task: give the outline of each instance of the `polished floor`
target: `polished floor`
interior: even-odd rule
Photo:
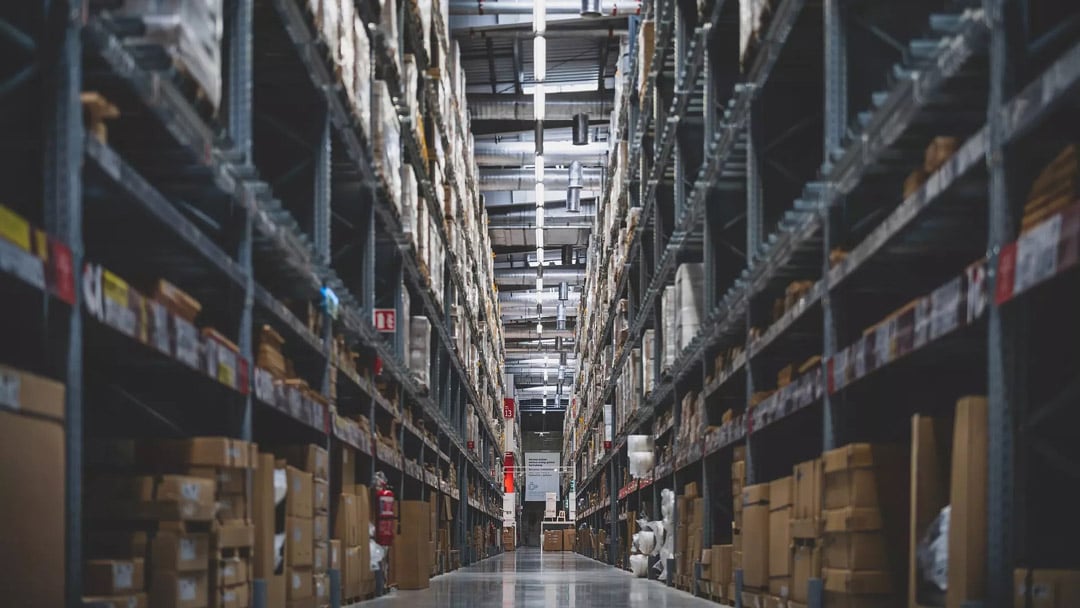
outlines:
[[[577,554],[565,552],[541,554],[537,548],[521,548],[516,551],[502,554],[466,568],[432,579],[428,589],[420,591],[399,591],[362,605],[383,608],[391,607],[426,608],[457,607],[480,608],[508,608],[515,607],[548,608],[640,607],[645,608],[686,607],[719,608],[718,604],[697,598],[654,581],[635,578],[631,574]]]

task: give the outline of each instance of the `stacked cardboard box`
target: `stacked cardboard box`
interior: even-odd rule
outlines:
[[[743,499],[742,495],[746,481],[745,446],[736,446],[733,450],[733,458],[731,474],[733,503],[732,530],[732,540],[731,580],[734,581],[734,571],[743,568],[743,547],[742,543],[743,535]],[[725,595],[730,599],[734,597],[733,582],[729,582],[729,588],[731,592]]]
[[[367,488],[361,485],[356,486],[350,485],[338,496],[334,532],[335,539],[331,544],[331,551],[335,542],[340,552],[338,557],[341,567],[342,597],[350,600],[363,597],[369,593],[366,582],[371,576],[369,543],[370,535],[369,522],[370,500]],[[335,559],[331,554],[331,562]]]
[[[329,475],[329,455],[323,447],[312,444],[281,447],[276,450],[279,455],[284,457],[286,464],[286,475],[289,485],[286,503],[287,527],[293,531],[293,537],[286,539],[286,546],[294,542],[294,567],[289,580],[290,592],[295,592],[290,601],[297,603],[313,603],[318,606],[328,602],[328,585],[326,573],[330,562],[329,508],[330,504]],[[310,577],[312,581],[299,581],[300,587],[296,587],[299,578]],[[294,502],[288,500],[295,491]],[[297,538],[297,533],[301,537],[306,535],[308,540]],[[301,497],[300,493],[306,493],[306,497]]]
[[[803,604],[808,602],[808,579],[821,577],[822,495],[824,480],[823,464],[820,458],[794,465],[792,479],[792,517],[790,527],[793,546],[791,551],[792,567],[792,580],[789,597],[792,603]]]
[[[398,503],[401,524],[390,552],[394,574],[399,589],[406,590],[426,589],[429,584],[432,554],[430,548],[430,504],[426,501],[411,501],[405,500]]]
[[[907,520],[908,510],[905,484],[897,484],[895,480],[907,478],[906,451],[890,445],[853,444],[824,453],[822,458],[824,474],[823,504],[824,508],[823,576],[828,606],[888,605],[898,602],[901,574],[906,565]]]
[[[733,544],[713,545],[711,549],[710,578],[713,590],[711,595],[735,602],[728,592],[728,588],[733,582]]]
[[[1026,233],[1044,220],[1073,203],[1080,195],[1080,155],[1077,144],[1071,144],[1059,153],[1055,158],[1038,176],[1032,186],[1024,207],[1021,232]]]
[[[564,536],[561,529],[544,529],[542,544],[543,542],[542,551],[560,551],[564,550],[563,544],[564,540]]]
[[[5,488],[4,500],[0,501],[0,535],[7,549],[0,561],[4,574],[4,601],[11,605],[40,606],[61,606],[64,602],[63,584],[43,584],[43,573],[56,572],[57,564],[63,564],[65,545],[64,502],[64,409],[65,389],[61,383],[23,371],[0,365],[0,478]],[[126,594],[141,601],[145,606],[145,595]]]
[[[769,594],[787,601],[791,594],[792,574],[792,540],[790,523],[793,506],[793,476],[788,476],[769,483],[769,549],[768,553],[769,567]]]
[[[763,483],[744,487],[742,494],[742,535],[744,539],[742,546],[742,566],[744,587],[756,592],[765,593],[769,586],[769,558],[770,542],[769,538],[770,500],[770,484]]]

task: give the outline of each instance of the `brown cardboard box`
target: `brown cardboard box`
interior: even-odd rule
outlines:
[[[224,548],[239,548],[254,547],[255,543],[255,526],[244,522],[233,521],[216,524],[211,535],[211,547]]]
[[[285,532],[276,528],[275,519],[274,486],[275,462],[274,455],[267,453],[258,453],[257,460],[258,464],[254,471],[253,496],[253,513],[255,524],[253,577],[267,581],[268,608],[278,608],[286,604],[286,582],[284,573],[275,573],[275,557],[277,553],[274,542],[275,532]]]
[[[286,518],[286,535],[285,544],[286,562],[289,566],[310,568],[313,563],[313,551],[314,547],[313,532],[313,520],[304,518],[290,516]]]
[[[313,590],[314,577],[312,571],[308,568],[291,567],[286,570],[287,588],[287,599],[290,601],[314,597],[314,588]]]
[[[819,534],[819,527],[814,521],[821,519],[822,501],[822,492],[824,484],[824,476],[823,463],[821,459],[814,459],[794,466],[792,479],[793,491],[792,533],[795,538],[816,538]],[[808,520],[812,523],[803,523]]]
[[[318,515],[313,518],[313,540],[316,542],[325,542],[329,541],[329,529],[328,516],[324,515]]]
[[[219,521],[246,521],[251,519],[247,497],[241,493],[234,495],[219,495],[217,501],[217,511],[216,516]]]
[[[357,455],[355,450],[348,446],[342,445],[340,461],[341,465],[340,470],[340,483],[342,488],[353,486],[356,482],[356,471]]]
[[[698,486],[697,482],[691,482],[684,485],[684,496],[691,499],[696,498],[699,496]]]
[[[987,521],[988,447],[988,410],[986,397],[963,397],[957,402],[954,428],[950,498],[951,509],[948,534],[948,562],[949,582],[946,598],[946,608],[959,608],[967,600],[978,600],[984,597],[986,582]]]
[[[880,510],[876,508],[855,508],[849,507],[840,509],[827,510],[823,512],[825,521],[824,528],[825,533],[855,532],[879,530],[884,526]]]
[[[313,571],[317,574],[325,573],[330,567],[330,546],[328,542],[316,542],[314,546],[313,555]]]
[[[147,608],[148,604],[147,593],[136,593],[136,594],[112,596],[106,597],[101,596],[91,597],[83,597],[83,603],[95,606],[101,608]]]
[[[844,507],[875,507],[880,505],[878,479],[891,479],[902,470],[906,473],[909,456],[906,449],[896,445],[859,443],[845,446],[826,452],[822,457],[825,477],[823,495],[824,509],[832,509]]]
[[[576,544],[576,531],[572,528],[568,528],[562,531],[564,535],[563,540],[563,550],[568,551],[573,551]]]
[[[925,532],[944,506],[949,504],[950,453],[953,433],[949,419],[939,419],[917,414],[912,419],[909,526],[908,549],[908,596],[911,600],[909,608],[917,608],[920,583],[917,548]]]
[[[823,565],[831,569],[852,570],[889,570],[890,566],[884,534],[878,531],[830,534],[826,535],[823,541]]]
[[[840,569],[822,568],[823,583],[825,591],[856,595],[889,594],[893,592],[892,576],[887,572],[881,571],[856,571]]]
[[[286,466],[287,479],[286,512],[290,516],[310,518],[314,516],[313,502],[313,478],[311,474],[291,466]]]
[[[245,559],[243,560],[237,557],[222,558],[218,561],[216,582],[220,586],[229,587],[238,585],[249,582],[248,564]]]
[[[799,602],[808,602],[808,579],[821,577],[822,560],[820,547],[805,544],[795,545],[793,552],[792,581],[790,599]]]
[[[769,587],[771,594],[786,597],[790,594],[792,563],[791,546],[792,542],[790,520],[792,493],[792,477],[789,476],[769,483],[769,529],[768,533]]]
[[[732,580],[733,574],[733,549],[732,545],[713,545],[712,549],[711,578],[712,582],[725,587]]]
[[[217,608],[249,608],[250,604],[250,597],[251,593],[247,584],[240,584],[218,590],[218,601]]]
[[[250,466],[245,442],[225,437],[195,437],[190,439],[172,440],[163,440],[157,439],[143,443],[140,447],[142,458],[167,467],[195,466],[202,467],[235,467],[242,468]]]
[[[251,469],[233,468],[226,468],[211,466],[181,466],[178,470],[183,474],[188,476],[214,480],[216,484],[216,494],[221,495],[247,495],[247,479],[251,473]],[[257,467],[257,459],[253,461],[252,469]]]
[[[361,577],[360,566],[360,547],[355,546],[345,548],[343,554],[343,569],[342,578],[345,596],[352,599],[360,594]]]
[[[430,575],[430,561],[432,557],[428,550],[428,539],[429,505],[424,501],[410,501],[404,500],[399,503],[401,520],[400,535],[395,540],[395,546],[391,548],[392,557],[397,554],[394,562],[399,589],[406,590],[424,589],[428,587]]]
[[[313,578],[314,596],[317,606],[322,606],[329,603],[329,581],[327,575],[323,574],[315,574]]]
[[[144,558],[148,557],[149,540],[148,534],[144,531],[89,530],[85,534],[84,555],[88,558],[102,558],[121,559]]]
[[[330,492],[328,482],[316,479],[313,484],[314,495],[313,496],[313,509],[316,514],[325,514],[329,512],[330,502]]]
[[[287,446],[281,450],[288,464],[312,475],[314,479],[329,481],[329,454],[324,448],[314,444]]]
[[[543,540],[543,551],[563,551],[563,534],[561,530],[555,529],[556,530],[548,529],[544,531]]]
[[[342,562],[342,546],[340,540],[331,540],[329,544],[329,569],[342,570],[341,564]]]
[[[209,562],[209,536],[205,534],[184,534],[168,530],[158,531],[151,542],[152,563],[154,570],[170,570],[183,572],[195,570],[207,570]]]
[[[824,605],[830,608],[897,608],[903,603],[901,598],[897,598],[891,595],[866,595],[842,593],[826,591],[824,594],[825,598]]]
[[[1080,571],[1074,570],[1016,569],[1014,575],[1014,608],[1026,608],[1026,599],[1029,592],[1032,600],[1031,608],[1073,608],[1080,605]]]
[[[106,596],[133,593],[143,591],[145,587],[144,560],[139,558],[128,560],[87,560],[84,565],[83,572],[83,592],[88,595],[102,595]]]
[[[341,541],[344,546],[357,546],[360,542],[360,519],[358,509],[359,498],[350,494],[340,494],[338,498],[338,504],[334,529],[335,538]]]
[[[753,542],[745,542],[743,548],[743,566],[744,586],[755,588],[767,588],[769,583],[769,494],[770,488],[769,484],[758,484],[746,487],[743,491],[743,524],[742,533]]]
[[[872,508],[878,506],[877,480],[876,471],[872,468],[856,468],[843,470],[826,474],[826,480],[824,498],[824,509],[834,509],[848,507],[857,507]]]
[[[702,528],[704,525],[705,509],[704,498],[694,498],[691,502],[691,516],[689,524],[693,527]]]
[[[204,608],[209,605],[208,584],[208,574],[206,570],[201,571],[179,572],[155,569],[151,583],[150,592],[150,605],[156,608]]]

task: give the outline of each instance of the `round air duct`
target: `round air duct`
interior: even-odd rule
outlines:
[[[601,4],[601,0],[582,0],[580,14],[583,17],[599,17],[602,15]]]
[[[583,170],[580,161],[572,161],[569,168],[569,184],[567,192],[567,211],[576,213],[580,212],[581,198],[581,193],[583,186]]]
[[[589,144],[588,137],[589,119],[587,114],[583,113],[579,113],[572,116],[572,135],[573,145],[578,146],[583,146]]]

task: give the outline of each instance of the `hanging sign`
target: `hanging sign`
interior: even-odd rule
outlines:
[[[384,333],[392,333],[396,332],[396,310],[392,308],[373,309],[373,321],[376,331]]]
[[[513,419],[515,416],[515,403],[513,398],[504,398],[503,403],[503,415],[504,419]]]

